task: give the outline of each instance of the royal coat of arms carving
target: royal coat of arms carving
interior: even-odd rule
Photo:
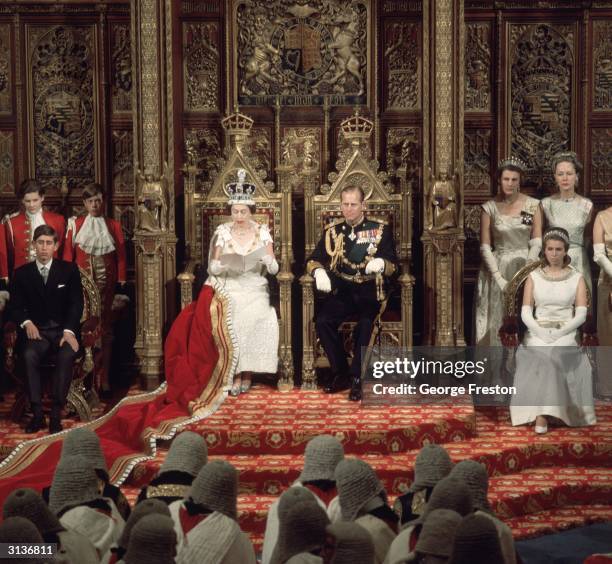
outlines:
[[[253,0],[249,2],[238,1],[234,25],[238,51],[235,65],[239,104],[244,105],[268,105],[278,100],[285,106],[298,105],[323,105],[326,98],[331,105],[367,104],[367,83],[370,0],[355,0],[348,2],[333,0],[315,0],[306,3],[300,2]]]

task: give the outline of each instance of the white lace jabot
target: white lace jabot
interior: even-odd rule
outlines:
[[[110,234],[104,217],[94,217],[88,214],[81,228],[77,234],[74,240],[85,252],[91,255],[98,256],[107,254],[115,250],[115,245],[113,239]]]
[[[45,224],[43,216],[42,209],[35,214],[31,214],[26,211],[26,215],[31,227],[30,228],[30,240],[32,240],[35,229],[40,226]]]

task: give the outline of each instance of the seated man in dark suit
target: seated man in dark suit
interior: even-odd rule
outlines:
[[[77,265],[53,257],[59,245],[58,236],[54,229],[46,224],[35,228],[33,236],[36,260],[16,269],[11,280],[11,293],[10,310],[11,318],[25,331],[26,339],[23,354],[30,401],[34,417],[26,427],[26,433],[33,433],[43,428],[45,424],[42,409],[42,386],[39,366],[49,352],[56,352],[56,365],[52,389],[52,408],[49,429],[52,434],[62,430],[60,415],[66,400],[72,376],[73,363],[79,349],[78,337],[83,306],[83,298],[80,274]]]

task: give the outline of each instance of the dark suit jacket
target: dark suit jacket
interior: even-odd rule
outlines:
[[[29,319],[38,327],[52,321],[58,324],[61,329],[68,329],[72,331],[78,336],[80,331],[80,320],[83,310],[83,295],[79,270],[76,264],[53,258],[46,285],[44,284],[35,261],[22,266],[16,269],[11,279],[9,309],[11,318],[19,325]]]

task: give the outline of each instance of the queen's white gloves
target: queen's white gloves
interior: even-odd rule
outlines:
[[[226,265],[222,265],[220,260],[218,260],[212,259],[209,264],[209,273],[214,276],[217,276],[224,272],[225,272],[229,269]]]
[[[266,266],[268,273],[272,275],[276,275],[279,271],[279,267],[278,263],[274,257],[266,253],[261,259],[262,263]]]

